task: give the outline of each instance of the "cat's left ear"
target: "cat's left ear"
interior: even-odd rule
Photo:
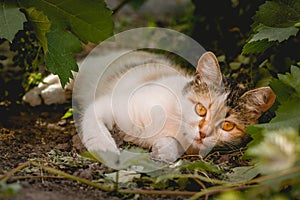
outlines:
[[[216,84],[221,86],[222,84],[222,75],[221,73],[219,64],[217,59],[215,55],[211,52],[205,52],[200,58],[198,62],[197,70],[196,74],[196,78],[201,78],[204,82],[209,83]]]
[[[270,87],[262,87],[260,88],[254,89],[247,92],[242,95],[239,100],[239,105],[240,109],[242,107],[245,112],[244,114],[248,115],[249,116],[244,116],[252,120],[256,120],[266,111],[272,106],[275,101],[276,97],[275,93],[274,93]]]

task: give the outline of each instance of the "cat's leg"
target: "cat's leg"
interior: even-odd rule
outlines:
[[[152,147],[152,150],[151,155],[156,159],[169,162],[173,162],[177,160],[184,152],[183,148],[182,147],[178,141],[174,138],[170,137],[161,137],[163,138],[158,138],[154,143]]]
[[[108,106],[105,99],[100,99],[93,103],[84,111],[81,123],[81,138],[83,143],[90,152],[96,152],[100,153],[110,152],[119,154],[119,150],[106,125],[112,126],[112,119],[109,113],[110,112],[105,109],[109,108],[109,104]]]

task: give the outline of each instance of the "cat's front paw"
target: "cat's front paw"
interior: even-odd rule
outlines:
[[[171,163],[176,161],[181,155],[183,152],[183,150],[181,146],[176,139],[169,137],[164,137],[156,140],[152,147],[152,149],[151,156],[152,156],[154,160],[162,161]]]

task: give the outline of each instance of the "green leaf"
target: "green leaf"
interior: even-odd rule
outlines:
[[[0,38],[5,38],[10,41],[12,41],[14,37],[14,36],[18,31],[23,29],[23,24],[26,20],[24,14],[18,9],[16,1],[8,1],[2,0],[0,3],[1,8],[0,9],[0,23],[1,27],[0,32]]]
[[[281,81],[277,79],[274,79],[270,84],[270,85],[272,89],[275,93],[277,97],[277,100],[281,103],[285,103],[283,102],[290,101],[292,98],[293,94],[295,94],[295,89],[286,85]]]
[[[300,141],[300,138],[298,134],[298,129],[288,128],[281,128],[274,130],[268,130],[264,131],[264,138],[261,143],[253,147],[248,149],[246,153],[250,156],[256,158],[255,160],[259,161],[259,165],[257,167],[261,170],[259,170],[262,174],[266,174],[288,169],[288,168],[293,167],[296,163],[299,156],[300,149],[298,145]]]
[[[1,181],[0,182],[0,198],[3,198],[8,197],[14,195],[16,195],[20,190],[21,189],[21,185],[18,183],[11,183],[9,184],[5,182]]]
[[[73,58],[72,53],[79,52],[81,51],[81,44],[79,40],[73,35],[68,32],[62,30],[58,27],[52,25],[51,30],[47,35],[48,45],[48,51],[45,57],[45,61],[47,69],[53,73],[58,75],[61,81],[63,87],[73,76],[71,71],[77,71],[78,67],[75,59]]]
[[[46,33],[50,31],[50,28],[51,24],[47,16],[44,15],[43,12],[41,12],[32,7],[27,9],[26,8],[27,17],[29,21],[30,21],[35,32],[35,34],[42,47],[43,47],[44,53],[47,53],[48,49],[47,39],[46,37]]]
[[[299,116],[300,110],[300,102],[299,100],[295,102],[287,102],[279,106],[278,110],[276,112],[276,117],[272,119],[269,123],[263,124],[254,125],[254,127],[267,129],[272,130],[281,128],[285,128],[292,127],[298,129],[300,126],[300,114]]]
[[[131,182],[135,179],[139,179],[141,176],[142,175],[134,171],[126,170],[119,170],[121,171],[110,173],[106,173],[105,176],[106,177],[113,181],[116,181],[117,176],[118,178],[118,183],[124,183]],[[118,176],[117,174],[118,172]]]
[[[134,149],[122,150],[120,153],[105,151],[90,152],[98,161],[111,168],[119,170],[123,169],[127,169],[129,168],[135,171],[145,173],[152,172],[158,170],[160,170],[166,166],[166,163],[163,163],[157,162],[152,159],[151,159],[150,155],[146,153],[140,152],[139,148]]]
[[[287,73],[286,75],[279,74],[278,76],[280,81],[281,81],[285,84],[289,86],[290,86],[296,90],[299,95],[300,95],[300,68],[296,67],[297,66],[292,66],[291,69],[291,73]]]
[[[275,0],[273,1],[268,1],[259,7],[259,9],[256,13],[253,19],[255,23],[253,25],[254,27],[258,25],[259,24],[263,24],[270,27],[287,27],[294,26],[294,24],[300,21],[300,1],[298,0]]]
[[[96,43],[98,43],[112,35],[113,23],[111,16],[111,12],[106,6],[105,2],[102,0],[95,1],[93,0],[87,0],[83,1],[79,0],[74,0],[70,1],[66,0],[42,0],[44,1],[36,0],[19,0],[21,5],[26,8],[34,7],[38,10],[42,11],[48,17],[51,22],[55,21],[63,29],[68,29],[74,34],[82,41],[86,43],[89,41]]]
[[[202,161],[201,159],[200,161],[196,161],[192,162],[188,161],[185,161],[185,163],[181,168],[181,169],[185,169],[194,170],[205,172],[211,172],[220,174],[221,172],[216,166],[210,163]]]
[[[255,53],[259,53],[263,52],[270,47],[276,43],[273,42],[281,42],[288,39],[292,36],[295,36],[298,32],[300,30],[295,27],[295,24],[300,21],[300,0],[275,0],[273,1],[267,1],[259,7],[259,9],[256,13],[253,18],[254,22],[252,26],[253,33],[250,39],[244,47],[243,52],[244,54]]]
[[[242,51],[243,54],[260,53],[264,52],[266,50],[275,44],[275,42],[271,42],[266,39],[263,40],[257,41],[256,41],[248,43],[245,44]]]
[[[65,119],[69,118],[73,116],[73,108],[69,108],[67,112],[61,117],[61,119]]]
[[[257,33],[255,33],[249,42],[251,43],[252,42],[258,41],[266,39],[269,41],[276,41],[281,42],[288,39],[288,38],[292,36],[296,36],[296,34],[300,30],[293,26],[289,27],[272,27],[264,26],[265,25],[261,26],[257,29]]]
[[[283,74],[278,75],[279,79],[271,82],[271,86],[274,90],[275,94],[276,94],[278,99],[281,104],[278,108],[276,112],[276,117],[271,120],[270,123],[264,124],[254,125],[254,127],[262,128],[267,129],[276,129],[284,127],[292,127],[298,129],[300,126],[300,82],[299,77],[300,79],[300,69],[295,66],[291,66],[291,73]]]
[[[247,181],[252,179],[257,176],[260,172],[257,167],[256,165],[252,166],[244,166],[233,168],[231,172],[227,172],[225,175],[226,175],[226,180],[231,181],[229,182],[234,182]]]

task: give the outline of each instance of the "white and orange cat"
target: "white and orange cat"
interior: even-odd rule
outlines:
[[[205,155],[215,146],[231,145],[237,146],[249,137],[245,132],[245,126],[257,123],[258,119],[274,102],[276,97],[272,90],[268,87],[259,88],[245,92],[236,86],[231,84],[223,78],[217,59],[213,53],[207,52],[201,56],[195,73],[191,75],[164,56],[140,51],[136,51],[124,55],[111,64],[110,68],[116,69],[100,75],[96,71],[100,67],[92,67],[83,75],[80,71],[76,79],[73,94],[73,99],[80,107],[80,132],[82,141],[89,151],[113,152],[118,154],[119,150],[110,132],[115,125],[125,133],[123,139],[145,148],[149,148],[153,157],[157,159],[172,162],[184,153]],[[58,76],[53,76],[47,79],[51,81],[50,85],[42,84],[25,95],[23,99],[33,105],[41,100],[38,94],[42,94],[45,103],[61,103],[65,97],[55,98],[55,93],[62,95],[63,91],[59,86]]]

